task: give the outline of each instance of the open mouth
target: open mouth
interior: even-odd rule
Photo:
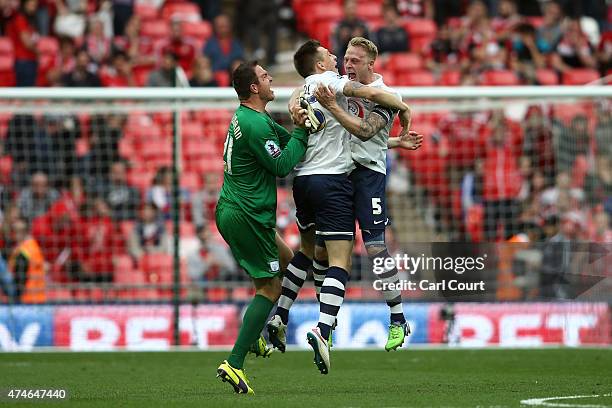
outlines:
[[[351,80],[355,80],[356,78],[356,74],[352,72],[348,72],[347,74],[349,79]]]

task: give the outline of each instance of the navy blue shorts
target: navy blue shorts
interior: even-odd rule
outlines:
[[[386,176],[359,164],[355,164],[356,168],[349,176],[352,182],[354,193],[353,200],[356,218],[359,223],[359,227],[362,231],[367,230],[374,234],[373,230],[384,231],[386,226],[390,224],[386,210]]]
[[[293,184],[293,195],[296,207],[296,216],[299,229],[303,232],[315,227],[317,238],[324,240],[353,240],[355,228],[353,206],[353,190],[351,181],[345,173],[335,175],[308,175],[295,177]]]

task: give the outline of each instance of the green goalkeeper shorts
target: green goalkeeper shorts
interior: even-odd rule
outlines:
[[[216,210],[216,221],[218,229],[224,239],[228,244],[234,257],[240,266],[254,279],[268,278],[279,276],[281,272],[280,267],[278,250],[275,237],[276,233],[274,228],[265,227],[255,222],[241,209],[233,205],[225,203],[218,203]]]

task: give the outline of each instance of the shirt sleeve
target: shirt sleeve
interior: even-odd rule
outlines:
[[[291,133],[290,133],[282,126],[273,120],[272,121],[274,127],[279,138],[281,149],[284,149],[291,138]]]
[[[296,164],[300,162],[307,148],[308,135],[304,129],[300,128],[296,128],[292,133],[284,149],[280,148],[280,142],[279,138],[274,130],[274,125],[267,124],[267,126],[255,126],[251,127],[251,133],[248,137],[250,148],[259,164],[272,174],[278,177],[284,177],[289,174]]]
[[[344,77],[334,72],[329,71],[323,75],[323,81],[324,85],[328,86],[336,92],[334,93],[338,93],[342,94],[344,90],[345,85],[349,81],[348,77]]]

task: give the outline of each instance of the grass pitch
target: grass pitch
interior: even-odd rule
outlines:
[[[555,397],[603,395],[612,393],[612,349],[473,350],[406,350],[397,352],[373,351],[333,351],[330,375],[320,375],[313,362],[311,352],[291,351],[284,354],[275,352],[269,360],[250,358],[246,361],[247,374],[256,396],[235,395],[230,386],[215,378],[216,367],[227,356],[227,352],[93,353],[30,353],[0,354],[0,388],[4,394],[10,388],[58,388],[67,390],[70,400],[50,402],[35,401],[9,402],[3,396],[0,403],[9,407],[63,406],[86,407],[275,407],[520,407],[523,399]],[[552,401],[567,406],[612,407],[612,396]]]

